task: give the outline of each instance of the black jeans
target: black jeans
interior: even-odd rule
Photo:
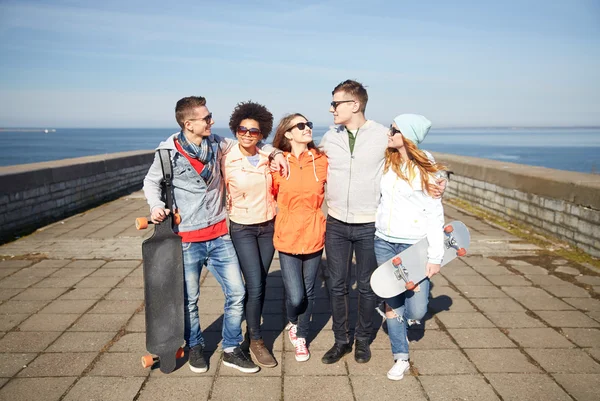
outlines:
[[[274,233],[274,219],[263,223],[247,225],[230,222],[230,233],[238,258],[246,286],[245,311],[247,324],[251,339],[256,340],[262,339],[260,326],[265,297],[265,291],[267,275],[274,255],[273,237]]]
[[[349,288],[351,275],[352,255],[356,253],[356,273],[358,297],[358,315],[355,336],[356,340],[370,340],[373,328],[373,316],[377,303],[377,295],[371,290],[370,279],[372,272],[378,267],[374,250],[375,223],[347,224],[328,215],[326,229],[326,240],[325,245],[327,262],[325,271],[325,275],[330,297],[333,322],[332,328],[334,332],[335,342],[339,344],[348,344],[350,340],[350,334],[348,318],[349,314]]]

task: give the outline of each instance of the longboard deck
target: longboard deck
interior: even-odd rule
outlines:
[[[428,240],[424,238],[389,260],[378,267],[373,273],[370,280],[373,291],[381,298],[391,298],[406,291],[406,282],[393,263],[394,259],[399,256],[401,260],[401,266],[399,267],[408,279],[416,285],[426,278],[426,273]],[[457,256],[457,248],[463,248],[467,250],[470,244],[470,235],[467,227],[461,221],[452,221],[444,227],[452,226],[453,230],[451,234],[444,234],[445,251],[441,265],[443,266],[455,259]],[[455,241],[454,245],[451,241]]]
[[[170,218],[155,226],[155,230],[152,236],[143,242],[142,247],[144,278],[146,329],[146,349],[151,353],[159,357],[161,371],[165,373],[171,373],[176,368],[176,356],[178,349],[184,344],[184,290],[183,259],[181,238],[172,231]]]

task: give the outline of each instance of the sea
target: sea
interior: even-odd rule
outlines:
[[[600,174],[600,127],[593,128],[468,128],[432,129],[420,147],[431,151],[484,158],[521,164],[587,173]],[[129,128],[96,128],[8,129],[0,129],[0,166],[7,166],[134,150],[151,150],[171,134],[178,130],[174,128],[133,129]],[[315,127],[313,134],[317,144],[329,127]],[[213,133],[223,136],[233,137],[228,128],[213,128]]]

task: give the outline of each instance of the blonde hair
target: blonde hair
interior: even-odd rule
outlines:
[[[403,160],[401,155],[397,148],[387,148],[385,152],[385,157],[384,172],[387,172],[390,168],[402,179],[409,183],[413,181],[416,176],[416,170],[420,171],[421,187],[426,194],[431,195],[431,191],[435,188],[435,184],[431,183],[431,178],[435,178],[435,173],[446,170],[446,166],[433,162],[429,159],[425,152],[419,149],[414,143],[403,136],[404,146],[408,155],[408,160]],[[405,165],[407,174],[403,173],[401,167]]]

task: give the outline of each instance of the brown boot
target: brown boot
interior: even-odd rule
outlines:
[[[250,340],[250,351],[253,361],[258,365],[268,368],[272,368],[277,366],[277,362],[267,348],[266,348],[262,339],[257,340]]]

